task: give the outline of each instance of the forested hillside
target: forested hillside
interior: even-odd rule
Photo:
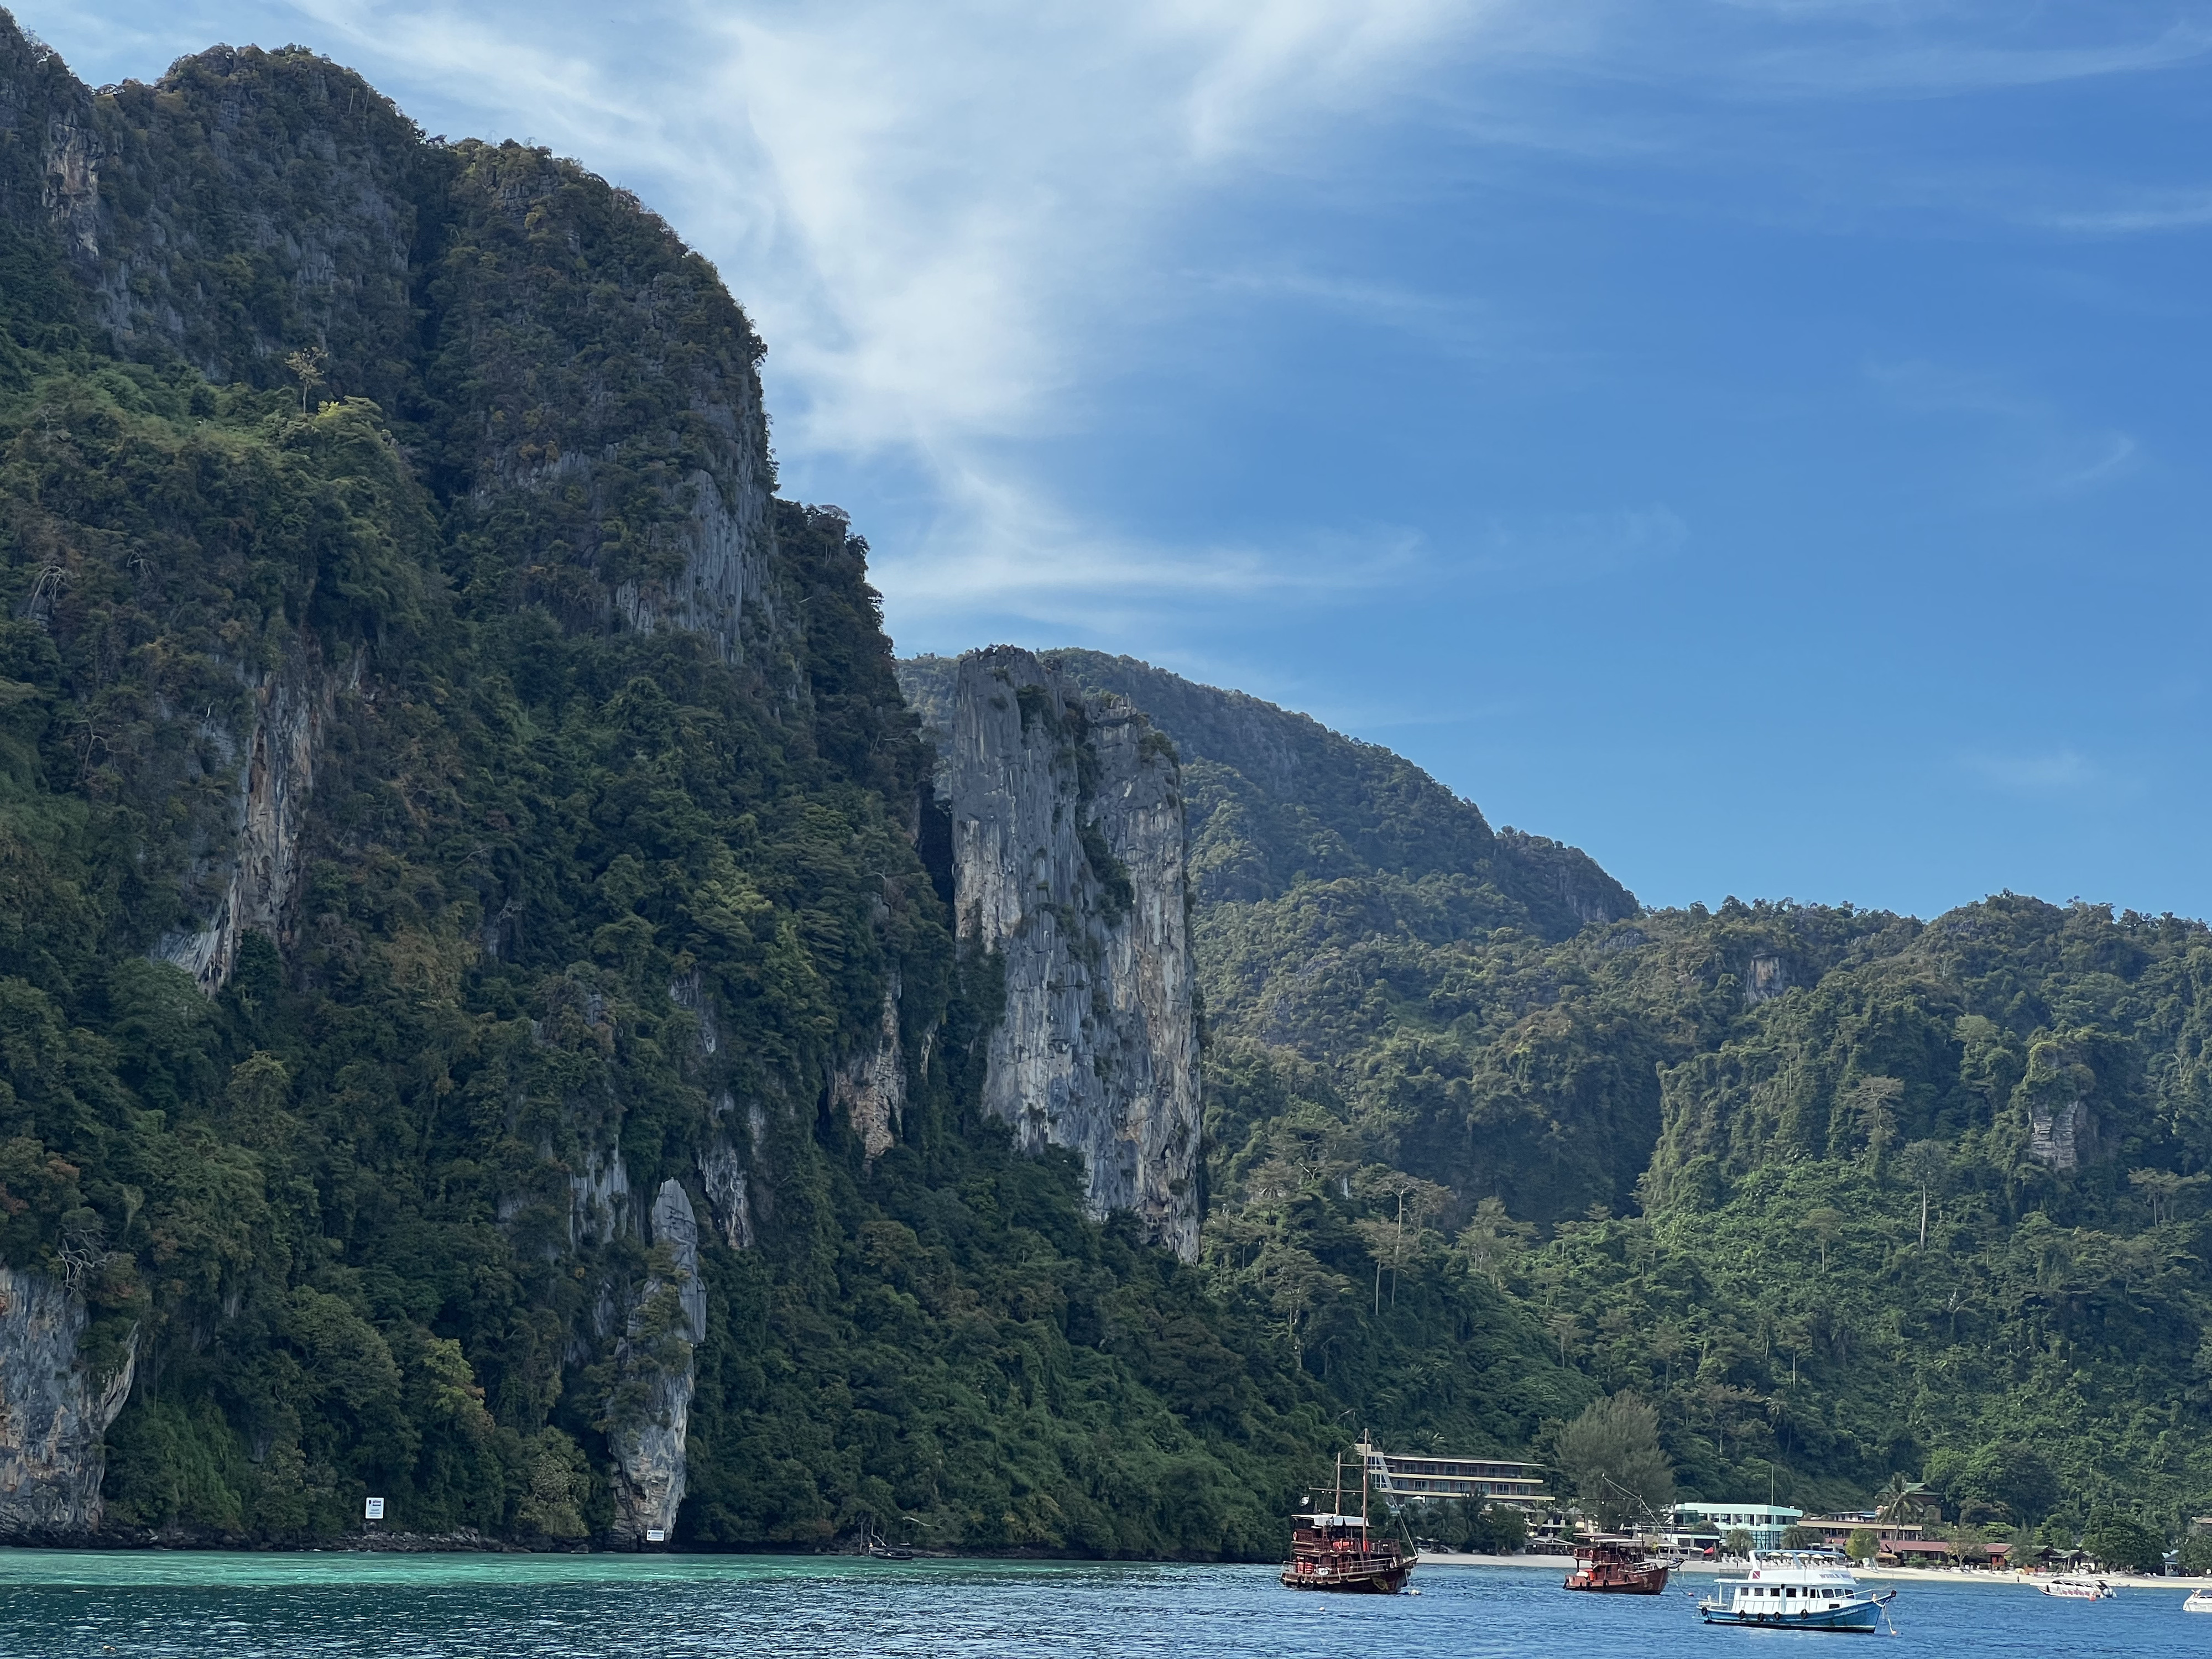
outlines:
[[[207,52],[153,85],[92,90],[0,15],[0,1534],[291,1544],[345,1535],[375,1492],[395,1528],[550,1546],[823,1547],[872,1526],[945,1548],[1269,1557],[1304,1486],[1359,1425],[1395,1444],[1550,1456],[1563,1425],[1603,1393],[1646,1397],[1685,1486],[1830,1504],[1924,1475],[1960,1522],[2074,1528],[2118,1504],[2163,1534],[2212,1503],[2203,1207],[2212,1129],[2203,1055],[2212,945],[2200,925],[2005,896],[1933,921],[1784,904],[1650,914],[1581,851],[1491,823],[1405,760],[1266,704],[1095,653],[999,653],[968,678],[975,770],[947,812],[924,732],[953,728],[953,664],[894,665],[860,538],[842,514],[777,499],[752,325],[712,269],[632,198],[542,149],[428,140],[359,78],[307,51]],[[1034,1088],[1074,1027],[1130,1074]],[[984,825],[1054,839],[1050,880]],[[994,889],[998,933],[965,924],[958,883]],[[1203,1030],[1204,1166],[1194,1179],[1194,1048]]]
[[[772,501],[752,329],[708,267],[632,200],[571,165],[518,145],[430,144],[356,77],[306,52],[208,53],[153,86],[90,93],[1,18],[0,586],[0,1267],[6,1340],[82,1340],[36,1376],[23,1347],[0,1380],[92,1438],[55,1452],[16,1416],[0,1427],[0,1457],[94,1489],[10,1522],[59,1536],[98,1517],[111,1536],[297,1542],[356,1529],[363,1493],[386,1497],[392,1526],[553,1543],[635,1537],[678,1495],[677,1543],[823,1545],[872,1522],[927,1544],[1107,1553],[1267,1553],[1340,1408],[1269,1323],[1237,1310],[1122,1218],[1090,1221],[1070,1156],[1024,1157],[977,1103],[996,969],[956,951],[946,902],[916,846],[928,757],[898,696],[860,542],[841,515]],[[890,1054],[894,1145],[864,1146],[850,1099]],[[1499,1346],[1544,1374],[1540,1335],[1501,1316]],[[50,1285],[75,1312],[27,1326]]]
[[[1222,1291],[1295,1337],[1308,1369],[1400,1438],[1451,1442],[1462,1381],[1449,1346],[1424,1352],[1403,1334],[1449,1327],[1449,1300],[1477,1287],[1529,1322],[1589,1392],[1630,1390],[1653,1402],[1682,1488],[1711,1498],[1778,1494],[1809,1509],[1868,1503],[1897,1475],[1929,1478],[1930,1519],[1994,1536],[2039,1526],[2070,1543],[2098,1509],[2130,1512],[2169,1539],[2212,1504],[2212,1314],[2203,1198],[2212,1174],[2212,1097],[2203,1049],[2212,1000],[2212,937],[2201,924],[2003,896],[1925,923],[1883,913],[1771,903],[1636,915],[1627,903],[1576,930],[1542,913],[1476,835],[1480,816],[1401,762],[1245,698],[1118,659],[1050,653],[1146,707],[1185,754],[1195,836],[1218,869],[1290,870],[1288,876],[1200,887],[1194,934],[1212,1024],[1206,1075],[1212,1196],[1204,1258]],[[1425,805],[1362,842],[1335,827],[1389,813],[1363,774]],[[1252,781],[1288,754],[1302,787],[1279,805]],[[1442,817],[1462,839],[1432,865],[1416,862]],[[929,659],[900,672],[927,717]],[[1287,817],[1319,853],[1283,853]]]

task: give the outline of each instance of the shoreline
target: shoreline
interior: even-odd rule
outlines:
[[[1968,1583],[2008,1587],[2033,1587],[2042,1582],[2061,1577],[2095,1577],[2118,1590],[2171,1589],[2180,1592],[2212,1588],[2212,1577],[2146,1577],[2125,1573],[2033,1573],[2023,1571],[1906,1567],[1853,1567],[1854,1574],[1862,1579],[1902,1583]],[[1416,1557],[1416,1566],[1427,1567],[1514,1568],[1566,1572],[1572,1571],[1572,1557],[1545,1554],[1490,1555],[1425,1552]],[[1674,1572],[1717,1575],[1737,1568],[1704,1562],[1686,1562],[1676,1565]]]

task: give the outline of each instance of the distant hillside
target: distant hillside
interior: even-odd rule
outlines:
[[[1042,653],[1058,671],[1090,691],[1118,696],[1141,709],[1176,742],[1186,769],[1197,896],[1212,903],[1276,899],[1303,883],[1382,878],[1399,887],[1439,877],[1451,883],[1470,924],[1522,927],[1548,938],[1563,938],[1586,923],[1636,915],[1635,897],[1580,850],[1510,829],[1494,833],[1480,810],[1391,750],[1333,732],[1310,718],[1242,693],[1200,684],[1129,657],[1065,648]],[[923,656],[900,662],[900,685],[927,727],[945,729],[955,658]]]
[[[1542,1220],[1628,1205],[1659,1133],[1657,1081],[1647,1062],[1605,1091],[1513,1088],[1510,1109],[1496,1106],[1479,1058],[1456,1055],[1465,1030],[1441,1030],[1434,1012],[1455,999],[1469,950],[1503,931],[1528,948],[1639,914],[1633,896],[1579,849],[1514,830],[1493,831],[1482,813],[1401,757],[1241,692],[1203,686],[1129,658],[1064,649],[1042,654],[1065,675],[1095,693],[1132,702],[1178,745],[1190,817],[1198,969],[1213,1036],[1209,1121],[1217,1146],[1232,1145],[1244,1133],[1242,1079],[1267,1054],[1285,1064],[1313,1066],[1389,1116],[1412,1168],[1461,1189],[1505,1196],[1518,1212]],[[921,657],[898,664],[899,684],[932,735],[942,740],[953,658]],[[1455,1054],[1442,1076],[1467,1082],[1437,1089],[1439,1055]]]
[[[1805,1508],[1863,1504],[1898,1474],[1926,1480],[1929,1524],[1967,1551],[1987,1540],[2173,1538],[2212,1502],[2212,936],[2201,923],[2002,896],[1925,922],[1883,912],[1761,902],[1640,914],[1582,853],[1498,832],[1403,760],[1240,694],[1200,687],[1127,659],[1052,653],[1069,677],[1132,701],[1184,748],[1194,844],[1206,849],[1193,933],[1212,1026],[1204,1070],[1212,1201],[1200,1259],[1255,1316],[1278,1319],[1339,1399],[1405,1443],[1451,1431],[1464,1331],[1437,1328],[1442,1295],[1471,1279],[1495,1289],[1592,1388],[1651,1400],[1682,1486],[1705,1498],[1777,1494]],[[939,664],[901,663],[900,683],[927,720]],[[1431,1328],[1426,1345],[1407,1335],[1407,1307]]]

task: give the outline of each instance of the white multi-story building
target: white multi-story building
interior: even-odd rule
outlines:
[[[1554,1501],[1544,1489],[1539,1466],[1521,1462],[1467,1455],[1386,1453],[1364,1441],[1358,1449],[1364,1462],[1370,1490],[1397,1505],[1407,1502],[1431,1502],[1465,1498],[1513,1504],[1535,1514],[1549,1510]]]
[[[1668,1542],[1685,1549],[1717,1550],[1727,1533],[1740,1528],[1751,1534],[1753,1548],[1766,1552],[1783,1548],[1783,1534],[1803,1517],[1802,1510],[1771,1504],[1723,1503],[1708,1504],[1692,1501],[1675,1504],[1671,1512]]]

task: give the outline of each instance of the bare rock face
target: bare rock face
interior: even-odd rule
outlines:
[[[1180,770],[1172,746],[1126,702],[1087,699],[1025,651],[1003,646],[969,654],[959,665],[945,784],[952,829],[955,902],[961,939],[1003,957],[1006,1004],[991,1040],[984,1103],[1013,1125],[1024,1147],[1070,1146],[1084,1156],[1091,1212],[1134,1210],[1152,1238],[1194,1259],[1199,1230],[1200,1091],[1188,906],[1187,851]]]
[[[698,1170],[712,1215],[726,1245],[733,1250],[752,1248],[755,1239],[750,1195],[750,1174],[726,1137],[718,1137],[697,1156]]]
[[[2096,1127],[2086,1100],[2077,1098],[2055,1105],[2038,1103],[2030,1108],[2028,1154],[2033,1160],[2051,1169],[2067,1171],[2076,1170],[2092,1156],[2096,1142]]]
[[[1777,998],[1791,988],[1793,982],[1787,963],[1779,955],[1762,951],[1750,957],[1745,978],[1743,994],[1747,1006],[1754,1006]]]
[[[893,1144],[903,1115],[906,1094],[906,1066],[900,1031],[899,981],[895,970],[886,988],[876,1044],[853,1058],[833,1075],[831,1091],[834,1105],[844,1110],[870,1161],[878,1157]]]
[[[617,1425],[608,1437],[614,1462],[615,1533],[635,1541],[652,1541],[651,1534],[671,1534],[687,1485],[686,1438],[690,1406],[696,1386],[694,1350],[706,1336],[706,1298],[699,1267],[697,1221],[681,1184],[671,1178],[659,1188],[649,1216],[652,1243],[666,1246],[673,1265],[670,1275],[649,1277],[629,1316],[625,1338],[617,1351],[619,1377],[608,1415]]]
[[[185,969],[210,994],[222,987],[235,964],[240,935],[248,928],[276,939],[299,872],[299,855],[318,757],[337,690],[313,634],[301,633],[281,668],[265,676],[256,691],[252,725],[245,738],[234,837],[228,845],[209,849],[197,873],[201,882],[220,878],[220,896],[204,929],[164,939],[155,954]]]
[[[613,602],[629,626],[642,633],[671,629],[695,632],[707,639],[724,662],[741,659],[745,607],[769,604],[767,560],[772,533],[767,521],[768,490],[753,474],[760,470],[759,458],[748,453],[732,433],[726,434],[727,465],[744,477],[747,486],[727,495],[707,471],[696,471],[687,481],[690,500],[665,538],[682,563],[677,575],[665,581],[633,580],[617,587]]]
[[[116,1375],[96,1386],[76,1358],[88,1316],[82,1303],[44,1273],[0,1267],[0,1537],[64,1538],[91,1533],[100,1525],[106,1452],[102,1437],[128,1397],[133,1376],[136,1342]]]

